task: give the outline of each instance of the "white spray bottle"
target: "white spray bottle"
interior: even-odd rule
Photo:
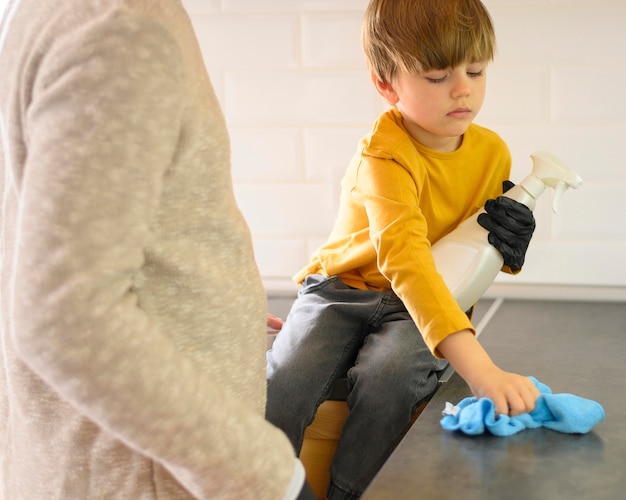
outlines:
[[[483,208],[464,221],[459,226],[435,243],[431,248],[436,267],[462,310],[467,311],[477,302],[492,283],[503,265],[503,258],[499,251],[488,242],[488,231],[477,223],[478,214],[485,212]],[[542,151],[537,151],[531,155],[533,162],[532,173],[503,195],[524,204],[532,211],[535,207],[537,198],[549,187],[555,190],[552,207],[555,214],[563,194],[568,189],[581,187],[582,179],[552,154]]]

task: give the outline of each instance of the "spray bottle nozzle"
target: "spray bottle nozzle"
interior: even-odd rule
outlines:
[[[533,163],[533,175],[542,181],[547,187],[551,187],[555,192],[553,199],[552,208],[555,214],[558,210],[563,193],[569,188],[578,189],[582,184],[582,179],[572,170],[568,167],[558,158],[554,155],[545,151],[535,151],[531,156]]]

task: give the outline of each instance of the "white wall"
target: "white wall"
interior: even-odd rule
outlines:
[[[269,286],[291,286],[288,280],[329,233],[337,205],[338,183],[360,136],[366,133],[384,106],[370,85],[360,45],[360,20],[368,0],[184,0],[197,32],[209,71],[226,115],[232,142],[233,174],[237,199],[252,231],[259,268]],[[625,292],[626,284],[626,0],[484,0],[495,22],[499,48],[495,63],[490,67],[487,101],[476,122],[497,130],[510,145],[514,162],[512,181],[518,181],[531,169],[529,154],[538,148],[553,152],[581,175],[585,182],[581,190],[567,192],[558,215],[550,213],[550,195],[543,196],[536,210],[537,227],[523,273],[513,278],[502,274],[496,282],[502,285],[581,285]]]

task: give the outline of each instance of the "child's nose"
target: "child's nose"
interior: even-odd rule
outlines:
[[[459,76],[454,80],[451,92],[452,97],[455,98],[466,97],[470,95],[470,84],[468,78]]]

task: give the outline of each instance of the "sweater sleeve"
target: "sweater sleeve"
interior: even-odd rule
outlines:
[[[152,237],[151,226],[159,206],[171,162],[180,138],[180,123],[185,101],[183,55],[173,37],[147,20],[128,19],[120,16],[100,20],[58,41],[42,59],[27,110],[28,157],[20,191],[19,234],[13,304],[15,343],[22,357],[40,377],[83,414],[129,446],[165,465],[187,489],[200,498],[219,496],[214,479],[219,474],[221,487],[251,498],[256,484],[267,484],[266,498],[279,498],[286,492],[296,458],[286,437],[238,399],[216,384],[166,335],[142,308],[134,288],[137,275],[145,260],[145,247]],[[272,458],[260,464],[268,449],[273,451]]]

